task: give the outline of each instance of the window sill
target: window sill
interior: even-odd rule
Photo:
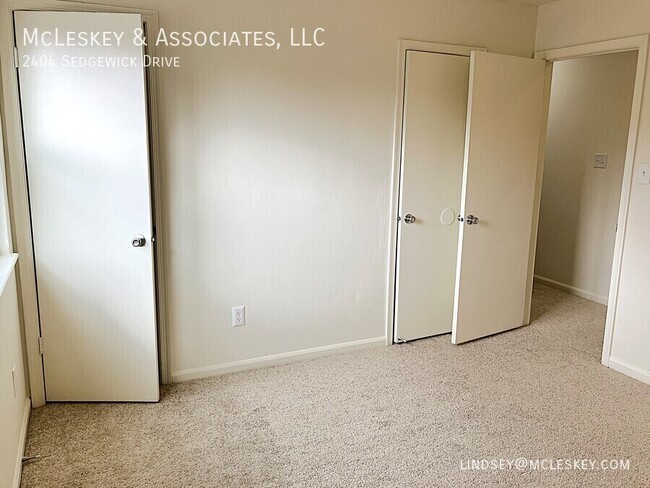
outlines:
[[[14,269],[16,263],[18,258],[18,254],[10,254],[8,255],[0,255],[0,297],[1,297],[11,274]]]

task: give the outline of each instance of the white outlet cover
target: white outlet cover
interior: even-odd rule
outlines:
[[[232,308],[232,327],[238,327],[246,325],[246,321],[245,306],[236,306]]]

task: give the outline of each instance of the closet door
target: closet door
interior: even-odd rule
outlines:
[[[155,290],[153,253],[145,73],[143,67],[143,48],[133,43],[133,32],[143,26],[141,16],[135,14],[19,11],[15,13],[20,91],[29,191],[47,401],[158,401],[159,394]],[[120,43],[114,38],[97,46],[74,45],[66,36],[89,32],[103,31],[122,34]],[[58,33],[58,44],[51,38]]]
[[[395,325],[395,341],[400,342],[451,332],[458,234],[457,217],[460,201],[469,73],[469,57],[407,50],[402,137],[400,205],[399,209]]]
[[[471,58],[467,129],[465,149],[461,210],[462,223],[459,238],[452,342],[457,344],[518,327],[524,324],[535,187],[543,123],[545,61],[473,51]]]

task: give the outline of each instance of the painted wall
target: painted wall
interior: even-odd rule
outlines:
[[[0,487],[13,487],[17,461],[23,452],[19,453],[19,448],[22,444],[23,434],[23,421],[25,409],[28,404],[28,396],[25,380],[23,351],[18,310],[15,275],[12,273],[6,286],[0,297],[0,446]]]
[[[637,58],[635,51],[561,61],[554,64],[549,120],[536,261],[536,275],[576,288],[601,303],[607,303],[626,150]],[[594,153],[608,153],[607,169],[594,169]]]
[[[9,255],[11,248],[8,213],[8,202],[6,190],[6,180],[2,133],[2,129],[0,125],[0,487],[12,487],[19,475],[19,466],[18,461],[22,456],[21,448],[23,444],[25,429],[25,415],[28,411],[29,405],[25,352],[19,310],[16,278],[13,269],[13,258]]]
[[[169,245],[168,279],[171,366],[175,377],[209,373],[256,358],[349,343],[384,343],[392,155],[398,38],[488,47],[491,51],[529,57],[533,55],[537,8],[487,0],[226,0],[194,0],[190,4],[176,0],[137,0],[123,4],[156,10],[166,31],[274,31],[282,48],[222,47],[163,48],[161,55],[181,55],[181,68],[166,68],[162,74],[162,108],[165,167],[167,227],[158,235]],[[325,48],[289,47],[290,27],[324,28]],[[231,307],[246,305],[247,326],[231,328]]]
[[[168,30],[275,30],[283,48],[166,48],[162,54],[182,56],[182,68],[163,71],[163,106],[168,222],[171,355],[173,372],[188,374],[247,359],[355,341],[384,340],[392,152],[398,37],[486,47],[495,52],[532,56],[537,13],[534,7],[481,0],[285,0],[270,2],[263,0],[192,1],[192,8],[176,0],[139,0],[129,4],[159,10],[161,25]],[[323,48],[289,48],[290,27],[325,28]],[[231,328],[231,306],[246,305],[248,326]]]
[[[650,343],[650,321],[648,317],[650,305],[650,227],[648,223],[648,210],[650,206],[650,185],[643,185],[636,182],[632,184],[620,282],[619,297],[615,318],[615,326],[610,363],[650,383],[650,355],[647,348]],[[539,13],[537,40],[537,49],[542,50],[650,33],[650,2],[644,0],[561,0],[541,7]],[[650,97],[650,77],[646,74],[635,160],[635,171],[638,165],[650,162]]]

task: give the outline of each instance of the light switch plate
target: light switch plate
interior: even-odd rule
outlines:
[[[642,184],[649,185],[650,183],[650,164],[640,164],[637,170],[637,177],[636,179],[638,184]]]
[[[604,153],[595,153],[594,158],[594,168],[602,169],[606,169],[607,167],[608,155]]]

